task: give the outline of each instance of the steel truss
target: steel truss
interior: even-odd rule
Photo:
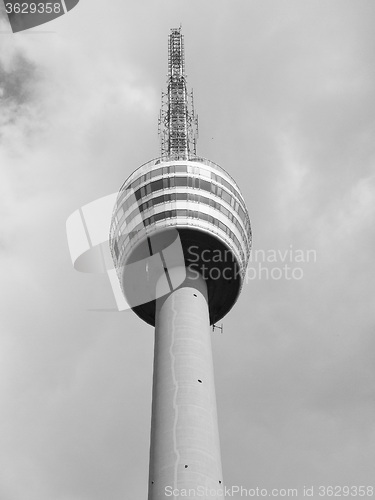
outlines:
[[[168,67],[167,92],[162,92],[162,102],[159,120],[159,132],[161,143],[161,156],[163,159],[180,160],[188,159],[192,156],[196,156],[196,145],[198,134],[198,118],[195,114],[193,100],[193,92],[188,93],[187,88],[185,71],[184,50],[184,43],[181,27],[176,29],[172,29],[169,36],[168,55]]]

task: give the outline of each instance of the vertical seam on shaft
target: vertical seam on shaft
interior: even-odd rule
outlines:
[[[178,466],[180,455],[177,446],[176,430],[177,426],[178,416],[178,407],[176,403],[178,390],[178,383],[175,374],[175,356],[173,350],[175,339],[175,327],[176,311],[174,305],[174,293],[171,297],[172,303],[172,308],[173,314],[172,327],[171,338],[172,336],[169,352],[170,352],[171,362],[172,377],[175,388],[173,399],[174,418],[173,431],[173,442],[174,452],[176,456],[176,459],[174,467],[174,488],[177,488],[177,482]]]

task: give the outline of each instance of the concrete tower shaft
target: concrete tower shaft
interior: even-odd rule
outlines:
[[[206,489],[217,492],[217,496],[210,494],[211,499],[223,498],[223,486],[212,355],[208,311],[206,280],[188,275],[182,286],[169,296],[158,299],[157,303],[155,337],[154,371],[149,484],[149,500],[160,500],[166,498],[166,494],[171,488],[179,490],[190,489],[198,492]],[[177,267],[171,273],[182,272]]]

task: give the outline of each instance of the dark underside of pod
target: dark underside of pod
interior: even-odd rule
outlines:
[[[161,275],[165,276],[166,289],[158,298],[165,296],[184,285],[183,277],[178,281],[171,282],[168,271],[174,267],[186,266],[190,273],[200,273],[205,279],[207,284],[210,320],[210,324],[216,323],[227,314],[235,302],[239,294],[241,286],[241,278],[239,265],[232,252],[219,239],[215,234],[194,228],[183,228],[175,229],[171,228],[156,233],[140,242],[133,250],[124,268],[123,275],[123,288],[128,302],[136,314],[150,325],[155,325],[156,293],[156,285]]]

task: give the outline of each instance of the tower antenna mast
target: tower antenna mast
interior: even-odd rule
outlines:
[[[161,157],[165,160],[187,160],[196,156],[196,145],[198,133],[198,119],[194,112],[193,97],[193,92],[188,93],[185,70],[184,49],[184,38],[181,32],[181,27],[172,29],[168,41],[168,65],[167,92],[162,92],[162,104],[159,119],[159,132],[161,143]]]

